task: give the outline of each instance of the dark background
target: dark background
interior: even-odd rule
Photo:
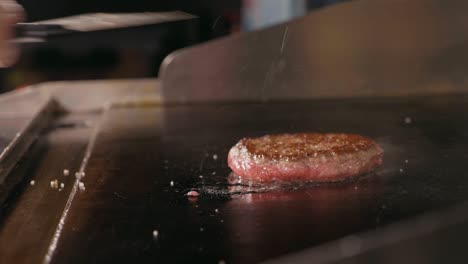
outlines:
[[[185,36],[186,32],[173,32],[175,40],[167,41],[161,40],[160,45],[151,51],[135,48],[122,48],[121,42],[130,41],[134,38],[131,31],[114,45],[88,47],[71,51],[67,45],[50,43],[36,47],[22,48],[22,52],[18,62],[14,67],[7,69],[0,69],[0,93],[45,81],[96,79],[136,78],[157,77],[159,66],[165,56],[174,50],[242,31],[242,19],[243,9],[257,0],[233,0],[229,1],[199,0],[174,0],[168,1],[146,0],[135,1],[121,0],[108,0],[98,1],[84,0],[80,1],[66,0],[17,0],[26,10],[26,22],[32,22],[81,14],[102,12],[107,13],[134,12],[154,12],[179,10],[198,16],[197,21],[191,30],[190,37]],[[343,1],[344,0],[310,0],[305,3],[308,11]],[[87,42],[93,43],[94,38],[91,34]],[[155,36],[148,34],[148,38],[154,40]]]
[[[179,10],[199,16],[201,21],[202,35],[203,40],[229,33],[229,31],[222,30],[221,28],[211,28],[212,22],[218,18],[224,19],[229,15],[239,14],[241,7],[241,0],[235,0],[225,1],[193,0],[189,1],[185,0],[172,0],[168,1],[148,0],[131,1],[127,0],[107,0],[99,1],[85,0],[81,1],[65,0],[48,0],[44,1],[30,0],[20,0],[19,3],[23,5],[27,13],[27,17],[28,21],[35,21],[86,13],[103,12],[133,12],[156,11],[168,11]]]

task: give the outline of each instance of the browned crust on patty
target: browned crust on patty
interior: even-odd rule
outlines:
[[[353,134],[333,134],[303,133],[301,134],[286,134],[268,135],[257,138],[244,138],[239,143],[245,146],[249,153],[257,158],[263,158],[273,160],[279,160],[294,161],[306,158],[317,158],[342,155],[355,152],[368,150],[376,145],[372,140],[365,137]]]

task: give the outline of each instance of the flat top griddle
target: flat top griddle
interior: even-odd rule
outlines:
[[[468,199],[468,177],[463,169],[467,154],[464,147],[468,142],[468,117],[464,112],[468,96],[446,96],[440,97],[328,100],[318,100],[295,102],[155,106],[118,106],[105,111],[96,124],[97,138],[82,181],[87,190],[76,192],[54,253],[52,262],[91,263],[114,261],[123,262],[135,261],[192,262],[217,263],[220,259],[232,263],[251,263],[266,260],[328,242],[360,231],[371,230],[432,210],[445,208]],[[294,188],[269,190],[243,188],[226,184],[230,172],[226,160],[227,151],[239,138],[273,133],[296,132],[331,132],[360,133],[375,139],[385,150],[383,166],[374,172],[354,180],[339,183],[298,186]],[[185,194],[194,188],[202,195],[196,200],[186,198]],[[153,237],[154,229],[158,231],[157,239]]]

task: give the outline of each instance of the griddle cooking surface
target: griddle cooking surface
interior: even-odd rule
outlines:
[[[465,113],[468,98],[463,96],[410,99],[374,99],[253,104],[199,105],[156,107],[116,108],[108,111],[103,118],[97,140],[83,180],[86,190],[78,192],[69,211],[53,260],[58,263],[120,262],[141,261],[218,263],[219,259],[231,263],[249,263],[269,259],[329,241],[356,232],[371,229],[430,210],[443,208],[468,198],[468,177],[465,166],[468,155],[468,117]],[[230,195],[226,180],[230,172],[226,160],[228,149],[243,137],[286,132],[340,132],[361,134],[375,139],[385,150],[383,166],[371,174],[353,181],[267,192]],[[202,193],[198,200],[190,200],[183,195],[194,187]],[[153,238],[153,230],[158,230],[158,238]]]

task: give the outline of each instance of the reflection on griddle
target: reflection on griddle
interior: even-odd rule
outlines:
[[[358,226],[368,225],[375,226],[375,218],[370,216],[370,212],[361,208],[374,207],[376,202],[372,197],[380,196],[382,189],[382,184],[378,177],[370,177],[357,180],[332,184],[321,184],[313,186],[306,186],[258,192],[252,192],[245,194],[235,194],[232,200],[226,204],[228,234],[237,242],[238,250],[242,251],[244,256],[255,259],[266,254],[272,248],[278,249],[274,254],[278,256],[287,252],[292,248],[298,248],[310,245],[311,241],[320,241],[332,237],[336,237],[349,232]],[[251,241],[255,241],[263,246],[255,248],[247,246]],[[239,186],[233,189],[238,192]],[[287,245],[293,241],[295,245]],[[240,258],[234,262],[241,262]]]

